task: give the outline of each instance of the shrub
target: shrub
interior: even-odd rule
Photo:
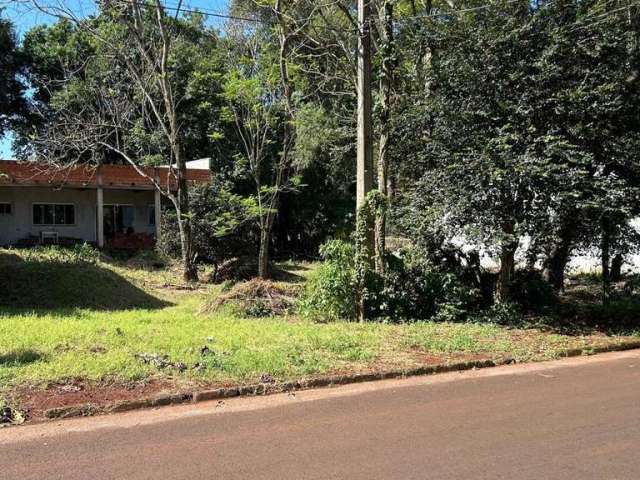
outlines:
[[[511,326],[522,325],[524,321],[522,307],[518,304],[508,302],[504,303],[498,303],[493,305],[474,316],[472,320],[482,323],[491,323],[501,325],[507,325]]]
[[[427,319],[435,317],[440,320],[457,320],[462,318],[480,303],[479,291],[474,288],[463,283],[455,273],[440,270],[414,248],[405,248],[396,254],[389,256],[387,269],[383,282],[383,288],[380,293],[379,316],[397,319]]]
[[[514,279],[511,285],[511,299],[526,311],[539,313],[545,310],[549,307],[557,305],[558,299],[557,295],[551,284],[544,279],[539,271],[535,270],[520,270],[515,273]]]
[[[443,320],[455,320],[463,317],[479,303],[479,294],[477,290],[464,284],[455,274],[440,271],[414,249],[406,249],[388,258],[388,267],[384,277],[371,273],[367,278],[365,305],[367,318],[383,318],[397,320],[421,320],[436,317]],[[356,280],[354,247],[350,244],[342,241],[333,240],[324,244],[320,251],[324,261],[313,278],[309,282],[299,303],[299,310],[302,315],[324,320],[351,319],[355,317],[355,298]]]
[[[625,335],[633,334],[637,336],[640,332],[640,317],[637,315],[640,310],[640,298],[635,296],[627,297],[614,298],[606,304],[588,304],[580,306],[578,313],[579,317],[601,331],[604,331],[610,334]]]
[[[623,296],[629,297],[637,295],[640,291],[640,275],[636,274],[630,276],[625,282],[622,291]]]
[[[326,320],[351,319],[355,317],[355,263],[354,259],[355,253],[353,245],[347,242],[339,240],[330,240],[319,249],[323,262],[314,275],[309,281],[299,302],[298,309],[303,316]]]

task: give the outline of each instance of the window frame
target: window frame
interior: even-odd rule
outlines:
[[[4,212],[0,210],[0,216],[4,217],[13,216],[14,212],[14,207],[12,202],[2,201],[0,201],[0,207],[3,206],[9,206],[9,213]]]
[[[107,207],[131,207],[133,211],[133,223],[135,223],[137,218],[136,211],[136,206],[135,204],[125,203],[104,203],[103,205],[103,209]]]
[[[39,227],[77,227],[77,213],[76,204],[71,202],[31,202],[31,220],[32,226]],[[54,207],[54,211],[53,218],[54,223],[35,223],[35,216],[34,207],[37,205],[50,205]],[[55,223],[55,206],[69,206],[73,207],[74,223]]]

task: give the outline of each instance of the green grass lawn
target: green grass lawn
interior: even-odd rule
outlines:
[[[319,324],[291,316],[272,318],[242,318],[225,309],[212,313],[201,313],[201,305],[219,293],[220,287],[202,283],[191,289],[180,282],[178,272],[172,268],[150,269],[124,262],[100,262],[88,265],[38,257],[19,251],[0,251],[0,285],[4,285],[0,306],[0,393],[27,387],[38,389],[65,382],[93,382],[100,385],[156,380],[176,385],[254,383],[265,373],[278,380],[340,372],[417,366],[429,361],[463,358],[511,356],[521,361],[555,358],[565,349],[599,345],[621,341],[622,337],[563,335],[535,330],[511,329],[491,324],[422,322],[409,324],[357,323],[342,322]],[[312,269],[307,266],[287,265],[294,281],[303,281]],[[55,288],[48,288],[52,281],[56,282]]]

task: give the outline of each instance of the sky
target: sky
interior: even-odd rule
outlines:
[[[0,6],[4,10],[2,16],[12,21],[19,38],[36,25],[49,24],[55,22],[55,18],[24,4],[8,0],[0,0]],[[228,9],[228,0],[182,0],[182,8],[187,9],[199,10],[205,13],[226,13]],[[92,6],[96,3],[92,0],[40,0],[45,4],[63,3],[74,10],[80,16],[90,15],[94,10]],[[11,134],[4,138],[0,138],[0,159],[8,159],[12,158],[11,143]],[[180,0],[168,0],[163,3],[169,8],[177,6]],[[210,23],[219,24],[222,20],[210,16]]]

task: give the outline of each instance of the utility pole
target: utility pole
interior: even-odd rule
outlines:
[[[367,194],[371,191],[373,184],[373,160],[372,137],[372,113],[371,74],[371,48],[370,25],[370,0],[358,0],[358,21],[359,29],[358,54],[358,88],[357,149],[357,200],[356,204],[358,209],[363,204]],[[371,254],[373,245],[369,246]]]
[[[357,74],[358,78],[357,85],[358,104],[357,131],[357,160],[356,197],[357,215],[367,215],[367,211],[362,213],[361,208],[373,185],[372,115],[371,74],[370,0],[358,0],[358,51]],[[366,232],[357,239],[356,249],[362,249],[361,254],[366,252],[365,260],[369,269],[372,265],[374,246],[374,232],[371,218],[366,218]],[[358,319],[362,322],[365,318],[364,306],[363,285],[361,284],[357,302]],[[359,225],[361,219],[357,219]]]

